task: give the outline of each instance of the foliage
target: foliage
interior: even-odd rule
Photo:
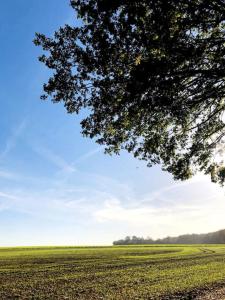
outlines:
[[[223,148],[225,132],[224,116],[225,68],[225,3],[221,0],[189,0],[177,1],[149,0],[137,1],[117,0],[113,1],[99,0],[71,0],[71,5],[81,22],[80,26],[75,27],[66,25],[57,31],[52,39],[42,34],[36,34],[35,44],[40,46],[49,53],[40,57],[40,61],[53,71],[53,75],[44,86],[45,93],[41,98],[46,99],[49,95],[55,103],[62,101],[69,113],[79,113],[83,107],[90,114],[81,121],[82,133],[86,136],[97,139],[97,143],[105,145],[107,153],[119,153],[121,149],[125,149],[139,159],[147,161],[149,166],[160,163],[164,169],[173,174],[174,178],[184,180],[189,178],[198,171],[211,175],[212,181],[223,183],[225,179],[225,168],[219,154]]]
[[[151,244],[225,244],[225,230],[220,230],[220,231],[203,234],[191,234],[181,235],[177,237],[168,237],[160,239],[154,240],[150,238],[137,237],[135,236],[130,237],[128,236],[124,239],[119,240],[112,243],[115,245],[120,245]]]
[[[1,284],[0,299],[41,299],[46,300],[50,299],[99,300],[131,300],[138,299],[142,300],[149,299],[196,299],[196,295],[207,289],[224,282],[225,274],[225,246],[204,246],[146,245],[144,246],[97,247],[56,247],[16,248],[0,248],[0,278]]]

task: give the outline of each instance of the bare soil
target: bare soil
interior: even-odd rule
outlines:
[[[218,288],[210,292],[207,292],[196,298],[196,300],[225,300],[225,287],[221,288]]]

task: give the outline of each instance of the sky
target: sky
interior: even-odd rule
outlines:
[[[65,24],[76,25],[75,14],[67,0],[15,0],[11,1],[0,1],[0,38],[1,42],[0,59],[0,102],[1,108],[0,129],[0,246],[39,245],[107,245],[118,239],[131,235],[157,238],[176,234],[208,232],[225,228],[225,190],[215,184],[211,183],[209,178],[200,174],[186,182],[175,182],[170,174],[161,171],[159,166],[151,168],[126,153],[116,156],[104,155],[104,149],[90,140],[80,135],[80,116],[67,114],[63,105],[40,100],[43,84],[48,78],[50,73],[37,59],[38,55],[42,54],[41,49],[33,45],[32,41],[36,31],[51,36],[57,28]]]

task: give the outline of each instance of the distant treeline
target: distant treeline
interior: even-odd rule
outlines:
[[[202,234],[191,234],[181,235],[177,237],[168,237],[160,239],[155,240],[151,238],[147,238],[132,236],[133,237],[128,236],[124,239],[119,240],[112,243],[115,245],[123,245],[144,244],[224,244],[225,242],[225,229],[223,230],[222,230],[210,233]]]

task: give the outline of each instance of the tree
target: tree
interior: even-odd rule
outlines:
[[[100,144],[104,145],[107,153],[119,153],[121,149],[125,149],[139,159],[147,161],[148,165],[161,164],[163,169],[173,174],[174,178],[184,180],[189,178],[198,171],[210,174],[212,181],[223,184],[225,180],[225,167],[219,156],[224,147],[225,127],[224,117],[225,99],[225,2],[221,0],[186,0],[180,1],[170,0],[166,1],[160,0],[113,0],[71,0],[71,5],[82,22],[80,26],[74,27],[66,25],[55,32],[54,37],[50,38],[42,34],[36,34],[35,44],[41,46],[47,53],[38,59],[53,70],[53,74],[45,85],[43,99],[51,98],[53,102],[63,102],[69,113],[79,113],[83,108],[89,115],[81,121],[83,135],[95,139]]]

